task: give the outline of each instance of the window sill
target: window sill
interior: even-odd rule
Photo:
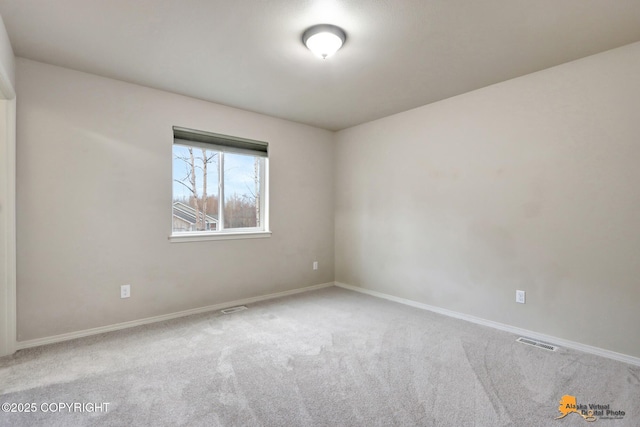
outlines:
[[[217,233],[187,233],[173,234],[169,236],[169,241],[172,243],[195,242],[217,240],[229,240],[246,239],[267,238],[271,237],[271,231],[250,231],[248,232],[239,232]]]

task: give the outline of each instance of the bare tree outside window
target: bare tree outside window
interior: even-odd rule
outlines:
[[[260,184],[259,180],[260,172],[259,166],[260,162],[260,158],[250,156],[235,154],[225,154],[224,181],[224,219],[226,228],[260,227],[260,206],[259,202],[260,196]]]
[[[174,191],[174,202],[185,202],[194,209],[195,231],[201,231],[210,230],[211,226],[207,220],[208,214],[216,218],[218,213],[217,196],[207,194],[208,184],[214,179],[209,175],[213,173],[218,174],[218,162],[219,152],[207,150],[202,148],[176,146],[180,148],[174,147],[174,161],[177,160],[183,163],[182,173],[176,176],[174,170],[174,182],[181,185],[188,190],[189,198],[182,197],[176,200],[176,196]]]
[[[263,184],[261,180],[265,159],[261,157],[231,152],[224,152],[174,143],[173,154],[173,218],[173,232],[194,231],[219,231],[225,229],[263,228],[261,205]]]

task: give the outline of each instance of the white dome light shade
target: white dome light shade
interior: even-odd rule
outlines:
[[[327,24],[322,24],[311,27],[304,32],[303,37],[303,42],[317,57],[324,59],[331,56],[340,49],[346,40],[346,33],[341,29],[339,27]]]

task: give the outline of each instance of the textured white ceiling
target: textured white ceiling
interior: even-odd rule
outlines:
[[[247,0],[0,0],[0,9],[16,55],[28,58],[334,130],[358,124],[640,40],[640,0]],[[302,46],[301,35],[306,28],[317,23],[332,23],[345,29],[348,38],[344,47],[333,57],[322,62]]]

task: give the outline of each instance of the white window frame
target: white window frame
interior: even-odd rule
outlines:
[[[243,239],[266,238],[272,236],[269,227],[269,199],[268,170],[269,160],[268,155],[256,155],[260,160],[260,186],[258,203],[260,207],[260,227],[224,228],[224,158],[225,152],[235,152],[252,155],[251,148],[245,149],[253,144],[262,145],[266,154],[267,143],[241,138],[183,128],[174,126],[174,141],[172,145],[172,201],[173,199],[173,146],[178,145],[189,147],[205,148],[219,153],[218,170],[218,229],[214,231],[207,230],[203,231],[175,232],[173,228],[173,201],[171,216],[171,233],[168,239],[172,242],[190,242],[212,240],[226,240]],[[209,144],[208,141],[221,142],[221,145]],[[191,136],[195,141],[190,141]]]

